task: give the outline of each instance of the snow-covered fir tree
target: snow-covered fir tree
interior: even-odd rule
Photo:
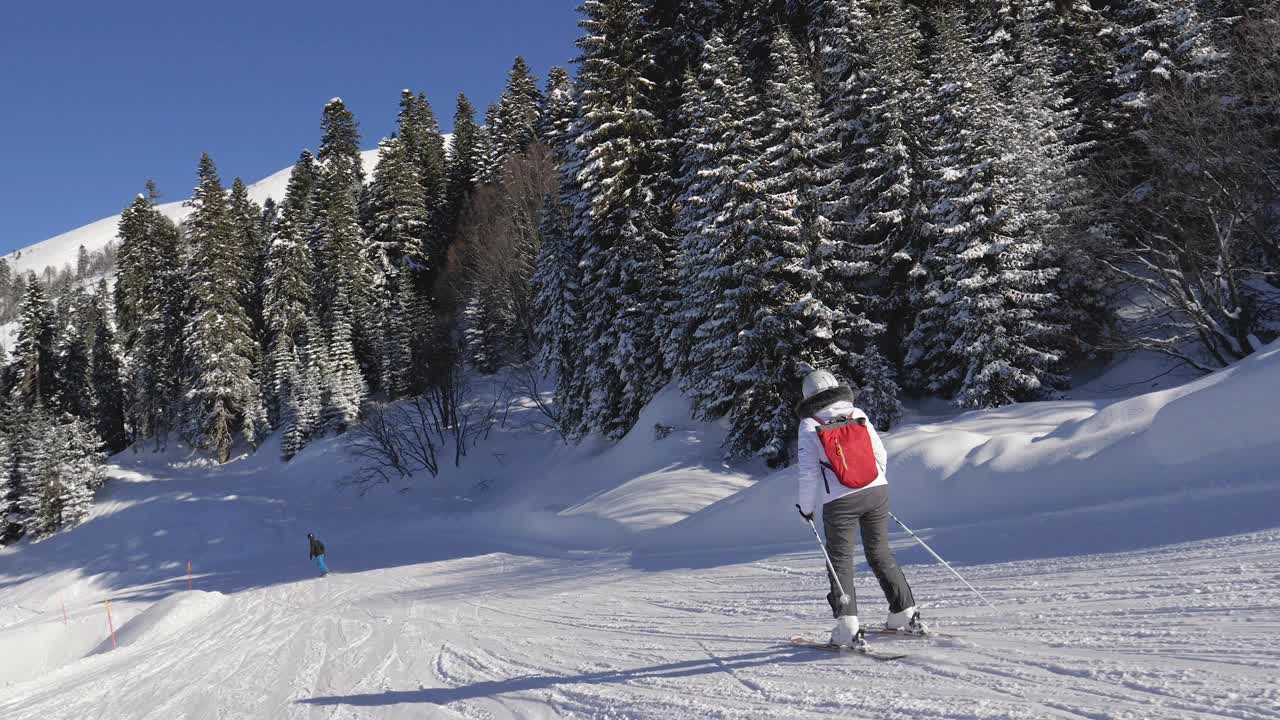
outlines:
[[[417,166],[406,143],[399,137],[392,137],[381,142],[379,146],[379,162],[370,189],[371,217],[366,241],[377,254],[381,272],[386,273],[403,268],[425,269],[424,245],[429,227],[429,211]]]
[[[640,411],[670,377],[663,362],[653,309],[669,291],[662,284],[666,255],[652,190],[659,181],[652,173],[663,165],[657,151],[659,128],[653,84],[645,74],[653,70],[652,48],[648,46],[642,4],[634,0],[589,0],[582,5],[584,35],[577,43],[582,52],[578,77],[582,107],[582,125],[578,141],[584,157],[579,177],[590,225],[574,224],[575,242],[581,251],[580,336],[581,361],[574,373],[580,374],[565,401],[569,415],[582,417],[572,431],[580,435],[598,431],[614,439],[622,436],[633,424]]]
[[[444,223],[445,204],[447,193],[447,160],[444,143],[435,114],[425,95],[405,90],[402,94],[398,123],[399,137],[414,168],[422,188],[422,200],[426,211],[425,226],[421,240],[420,254],[425,265],[418,278],[420,290],[430,290],[441,266],[446,243]]]
[[[264,341],[265,325],[264,314],[265,270],[270,241],[270,233],[263,225],[263,208],[250,198],[245,184],[237,177],[233,181],[229,196],[229,210],[233,241],[240,246],[240,272],[243,279],[241,304],[249,321],[253,343],[253,377],[261,389],[264,385],[263,377],[268,373],[261,349]]]
[[[536,331],[539,342],[539,364],[546,373],[559,375],[561,359],[573,354],[567,343],[572,336],[576,323],[574,312],[578,294],[577,255],[567,231],[565,210],[556,193],[548,193],[545,199],[540,230],[542,239],[540,253],[531,282],[537,324]]]
[[[687,77],[683,100],[688,127],[684,139],[680,205],[676,231],[683,237],[676,270],[681,294],[668,319],[667,362],[678,371],[682,387],[690,394],[699,417],[714,418],[731,411],[736,389],[729,355],[743,324],[736,290],[739,278],[728,267],[746,243],[758,205],[759,168],[753,162],[760,152],[755,125],[762,122],[753,90],[732,45],[715,35],[708,42],[698,72]]]
[[[441,225],[449,243],[454,239],[468,197],[475,185],[480,161],[481,146],[480,127],[475,123],[475,108],[464,94],[458,94],[453,122],[453,138],[448,154],[445,203]],[[448,248],[447,244],[439,249],[439,258],[443,257]]]
[[[195,445],[211,451],[220,463],[229,460],[237,432],[252,447],[256,447],[266,430],[266,418],[252,366],[257,349],[243,301],[246,281],[242,247],[236,240],[228,199],[212,160],[204,153],[198,172],[199,182],[188,205],[193,209],[184,226],[192,249],[190,271],[193,312],[186,334],[186,352],[192,367],[191,379],[185,394],[188,431]]]
[[[88,419],[93,416],[92,391],[90,380],[91,361],[89,349],[81,335],[70,327],[62,336],[58,344],[56,395],[53,399],[52,405],[58,412],[82,419]]]
[[[854,336],[844,340],[850,350],[900,357],[898,348],[909,328],[924,242],[919,232],[924,206],[924,79],[918,68],[921,36],[913,13],[897,0],[887,0],[871,10],[858,3],[831,9],[826,15],[836,26],[826,29],[825,80],[829,87],[827,126],[820,135],[836,143],[841,157],[836,185],[822,214],[832,220],[836,243],[824,258],[824,278],[830,285],[833,305],[858,305],[877,322],[871,324],[855,323]],[[888,427],[897,415],[891,378],[867,376],[871,366],[852,358],[849,367],[843,369],[862,385],[864,402],[873,395],[882,398],[872,420]]]
[[[414,347],[415,329],[425,326],[426,318],[414,314],[423,310],[423,305],[417,301],[418,289],[427,283],[418,276],[428,272],[430,262],[425,252],[428,234],[431,230],[430,213],[418,171],[418,165],[410,155],[406,144],[397,136],[380,143],[379,164],[369,193],[372,211],[369,223],[368,243],[378,253],[379,269],[385,279],[384,301],[387,308],[381,360],[381,372],[384,379],[383,388],[391,398],[405,396],[412,388],[421,387],[423,379],[415,374]]]
[[[317,302],[321,326],[331,337],[338,322],[336,309],[340,303],[346,307],[346,329],[340,334],[349,334],[363,385],[366,381],[377,387],[382,345],[382,277],[374,263],[374,254],[365,241],[358,223],[359,198],[362,192],[364,178],[359,149],[359,134],[354,117],[339,98],[335,98],[326,105],[322,119],[323,134],[319,152],[320,170],[313,200]]]
[[[104,450],[109,454],[120,452],[128,446],[129,440],[125,424],[124,399],[121,370],[117,355],[115,336],[105,315],[96,325],[94,341],[92,348],[90,373],[92,406],[96,432],[102,441]]]
[[[318,169],[313,156],[304,150],[292,170],[267,254],[264,285],[264,351],[267,358],[268,392],[264,398],[271,426],[280,428],[280,406],[285,401],[280,389],[290,387],[295,379],[289,374],[298,370],[298,348],[307,341],[306,329],[315,296],[314,283],[314,261],[307,233],[312,224],[312,206],[310,200],[315,188]],[[286,358],[292,363],[287,370],[276,363]]]
[[[501,128],[497,125],[498,115],[498,103],[490,103],[486,110],[483,123],[480,127],[477,139],[477,165],[475,179],[476,184],[484,184],[494,182],[499,175],[503,159],[501,155],[503,140],[500,135]]]
[[[17,475],[14,460],[14,436],[13,417],[6,417],[6,425],[12,426],[0,431],[0,545],[6,544],[19,538],[25,531],[24,517],[21,508],[22,486],[20,477]],[[7,407],[5,415],[9,415]]]
[[[779,31],[770,54],[771,73],[766,89],[759,155],[754,161],[760,174],[758,208],[744,242],[733,258],[729,271],[738,278],[738,286],[728,294],[737,304],[740,333],[729,351],[729,366],[735,386],[730,435],[726,439],[726,449],[735,456],[757,452],[772,465],[784,464],[795,425],[794,405],[799,401],[798,382],[807,366],[845,368],[845,351],[836,341],[837,323],[851,324],[843,315],[857,308],[837,309],[829,306],[822,295],[820,258],[830,243],[830,224],[818,214],[827,180],[824,169],[833,148],[819,141],[820,105],[816,91],[789,36]]]
[[[584,148],[578,141],[583,128],[582,106],[578,99],[578,86],[568,83],[566,76],[560,91],[549,90],[546,96],[548,108],[545,114],[546,139],[559,166],[559,185],[555,200],[564,218],[562,234],[544,237],[543,248],[533,277],[535,306],[543,351],[542,368],[556,378],[555,399],[560,429],[576,428],[581,421],[583,405],[566,401],[571,397],[580,397],[584,380],[579,369],[582,359],[579,345],[587,339],[575,326],[581,307],[580,249],[576,242],[590,230],[590,206],[579,177],[586,157]],[[551,286],[557,275],[571,281],[562,297],[566,303],[558,310],[552,325],[546,325],[553,306],[550,294],[562,289]],[[557,256],[562,264],[558,268],[555,260]]]
[[[118,233],[121,240],[114,287],[116,324],[124,360],[126,416],[136,438],[154,438],[158,445],[174,425],[185,369],[183,334],[189,317],[188,280],[185,274],[183,242],[176,226],[155,208],[158,195],[154,183],[148,182],[148,193],[141,195],[122,213]]]
[[[543,104],[543,97],[529,68],[523,57],[517,57],[508,75],[507,85],[497,106],[492,109],[491,118],[487,118],[485,130],[485,156],[477,174],[481,182],[496,182],[501,175],[503,165],[509,157],[525,152],[538,138]]]
[[[347,299],[351,294],[340,283],[332,313],[327,345],[323,353],[315,352],[310,353],[308,372],[322,377],[321,405],[318,429],[322,431],[329,429],[341,433],[357,421],[368,392],[356,355],[351,319],[352,311]]]
[[[26,290],[19,311],[19,326],[15,342],[12,360],[14,370],[13,403],[21,409],[30,409],[35,406],[52,403],[57,395],[57,350],[56,346],[57,330],[55,326],[54,310],[48,299],[44,284],[32,273],[28,276]]]
[[[23,419],[27,427],[20,472],[25,479],[25,488],[20,503],[25,519],[25,532],[33,538],[39,539],[82,522],[89,514],[94,493],[105,479],[102,456],[99,449],[100,440],[85,421],[69,416],[55,417],[40,404],[30,410]]]
[[[561,66],[553,66],[548,73],[540,117],[539,138],[557,153],[566,145],[569,126],[575,114],[575,102],[572,80],[567,69]]]
[[[1033,173],[1044,168],[1037,157],[1044,142],[1052,142],[1052,127],[1027,127],[1019,124],[1018,114],[1036,111],[1037,97],[1026,95],[1030,88],[1043,93],[1043,73],[1019,98],[1002,97],[982,73],[982,59],[974,53],[964,17],[953,11],[937,14],[938,32],[933,66],[939,74],[939,97],[945,97],[949,105],[940,134],[940,150],[934,170],[937,195],[928,232],[933,233],[929,255],[930,273],[908,360],[918,382],[966,407],[987,407],[1046,396],[1063,385],[1060,350],[1066,330],[1046,313],[1057,301],[1050,286],[1056,275],[1047,234],[1054,217],[1034,184],[1043,181]]]

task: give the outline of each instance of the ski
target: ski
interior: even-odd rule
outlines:
[[[902,653],[886,653],[877,651],[871,648],[864,650],[856,651],[849,647],[828,644],[799,636],[795,636],[790,639],[791,644],[800,647],[825,651],[837,654],[859,655],[882,661],[891,661],[903,659],[908,656]]]
[[[927,639],[955,638],[956,636],[952,634],[942,633],[931,630],[924,633],[913,633],[903,632],[899,630],[882,627],[863,627],[864,634],[873,635],[889,638],[912,639],[928,640]]]

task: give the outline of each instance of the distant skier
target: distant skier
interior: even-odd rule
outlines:
[[[909,586],[890,549],[888,540],[889,498],[886,474],[887,456],[883,444],[867,415],[853,404],[855,398],[850,386],[840,384],[831,373],[820,370],[809,373],[802,383],[803,401],[796,407],[800,420],[798,443],[798,509],[805,520],[813,521],[816,499],[821,492],[826,549],[848,599],[843,606],[835,578],[830,578],[831,590],[827,597],[838,623],[831,633],[831,645],[865,647],[853,590],[854,548],[859,527],[867,561],[890,604],[886,628],[917,634],[926,632]]]
[[[322,542],[317,539],[313,533],[308,533],[307,536],[310,546],[310,556],[314,561],[321,573],[321,577],[327,576],[330,572],[325,561],[325,548]]]

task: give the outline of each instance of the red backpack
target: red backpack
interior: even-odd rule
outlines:
[[[819,461],[822,467],[833,472],[841,484],[852,489],[861,489],[879,478],[879,471],[871,441],[866,418],[843,418],[827,423],[814,416],[819,425],[816,429],[819,440],[825,451],[828,462]]]

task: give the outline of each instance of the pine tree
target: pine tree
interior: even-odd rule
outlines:
[[[316,358],[315,369],[323,372],[323,388],[320,427],[342,433],[357,421],[367,393],[367,389],[356,358],[350,317],[351,310],[346,301],[348,295],[346,288],[340,287],[332,315],[332,326],[329,332],[328,343],[324,356]]]
[[[577,304],[578,284],[576,253],[566,229],[565,210],[555,193],[547,193],[544,204],[541,229],[542,244],[534,275],[531,279],[537,323],[536,330],[539,343],[539,362],[545,372],[559,375],[562,364],[574,353],[569,342],[577,325],[574,310]]]
[[[590,226],[574,224],[575,241],[581,249],[582,301],[579,332],[582,357],[566,405],[568,415],[582,418],[572,430],[578,436],[595,431],[616,439],[629,430],[642,408],[668,380],[651,309],[670,291],[663,284],[668,249],[657,216],[663,209],[651,193],[661,179],[652,174],[664,166],[658,151],[659,126],[654,111],[653,85],[646,74],[654,68],[652,49],[647,44],[642,5],[634,0],[589,0],[582,5],[584,37],[579,39],[582,116],[581,144],[584,160],[579,175]]]
[[[1047,167],[1040,155],[1052,136],[1052,122],[1035,123],[1026,115],[1044,113],[1044,73],[1031,74],[1018,88],[1018,98],[1002,99],[982,70],[982,60],[974,54],[961,17],[953,12],[939,15],[935,66],[939,73],[940,97],[946,97],[949,106],[938,135],[940,143],[933,184],[937,198],[928,230],[935,239],[926,262],[931,268],[907,363],[913,368],[915,381],[931,391],[954,396],[956,403],[966,407],[987,407],[1046,396],[1065,381],[1057,371],[1063,329],[1046,313],[1057,301],[1050,288],[1058,270],[1051,265],[1047,234],[1055,218],[1044,200],[1055,179],[1036,176]]]
[[[414,308],[413,282],[408,270],[397,270],[388,276],[388,309],[381,370],[385,391],[390,400],[407,396],[414,387],[413,334],[415,326],[412,312]]]
[[[25,524],[20,503],[22,492],[20,480],[15,471],[14,432],[8,429],[0,434],[0,546],[20,538],[25,531]]]
[[[233,239],[241,248],[239,270],[243,278],[241,303],[249,320],[255,353],[253,357],[253,377],[261,383],[261,378],[266,371],[261,350],[264,340],[265,329],[264,310],[264,290],[265,268],[271,237],[263,228],[263,208],[249,197],[247,188],[238,177],[233,182],[229,198],[230,221],[233,229]]]
[[[708,42],[698,74],[687,78],[683,112],[689,118],[683,155],[684,168],[677,229],[683,236],[678,268],[681,301],[670,312],[667,362],[680,373],[682,387],[691,395],[697,415],[706,418],[720,417],[731,410],[736,389],[730,366],[730,349],[736,342],[743,318],[734,294],[738,279],[726,266],[741,251],[757,208],[759,168],[752,163],[760,151],[752,124],[760,120],[754,92],[733,47],[716,34]]]
[[[572,82],[568,70],[561,66],[553,66],[549,72],[540,115],[541,121],[538,135],[555,153],[564,147],[568,139],[569,126],[575,114],[575,101]]]
[[[446,244],[444,220],[447,191],[447,162],[444,143],[435,114],[425,95],[404,90],[402,94],[399,122],[399,137],[414,168],[422,188],[421,194],[426,213],[425,226],[418,251],[425,270],[418,279],[422,291],[433,286]]]
[[[1120,27],[1120,59],[1112,81],[1123,92],[1115,101],[1122,114],[1142,119],[1160,83],[1171,82],[1193,83],[1206,81],[1211,76],[1220,57],[1213,45],[1209,27],[1191,0],[1135,0],[1109,10]],[[1136,130],[1136,124],[1131,121],[1127,129]]]
[[[403,268],[413,270],[426,269],[427,260],[423,252],[429,226],[429,212],[416,164],[410,154],[408,145],[397,136],[380,142],[379,161],[370,190],[372,212],[367,242],[377,252],[381,272],[386,273]]]
[[[183,259],[182,241],[177,227],[154,207],[158,195],[154,183],[148,182],[148,193],[137,197],[132,205],[122,213],[119,228],[121,243],[117,260],[115,292],[115,314],[125,365],[126,416],[136,436],[160,441],[171,426],[186,371],[182,337],[189,317],[188,286]]]
[[[583,130],[582,110],[576,85],[567,85],[564,92],[547,92],[549,107],[544,116],[548,124],[547,139],[559,167],[559,184],[556,201],[564,217],[563,234],[559,240],[545,238],[534,279],[535,305],[543,321],[547,316],[546,292],[557,290],[551,284],[555,275],[562,275],[573,282],[565,288],[573,291],[564,295],[565,305],[561,311],[562,316],[574,318],[574,323],[563,322],[554,337],[542,335],[543,348],[554,347],[554,354],[544,358],[544,370],[556,377],[555,401],[561,430],[580,427],[584,407],[568,399],[584,395],[585,377],[580,370],[582,359],[581,344],[587,340],[577,324],[583,305],[581,294],[582,280],[578,264],[582,253],[577,240],[590,231],[590,202],[580,180],[580,173],[585,161],[585,149],[578,141]],[[561,258],[563,270],[556,270],[551,252]]]
[[[37,403],[23,413],[18,420],[20,431],[16,438],[13,456],[13,475],[19,484],[17,516],[18,526],[14,533],[20,538],[24,534],[38,539],[56,530],[60,516],[62,489],[57,470],[56,429],[52,418],[42,403]]]
[[[793,407],[798,400],[797,382],[806,366],[848,368],[850,351],[840,342],[851,335],[865,334],[867,321],[855,308],[832,309],[824,300],[820,259],[829,252],[831,227],[818,213],[827,181],[823,172],[832,149],[819,141],[819,100],[791,40],[779,31],[769,58],[772,69],[765,97],[767,122],[757,163],[761,173],[759,211],[742,249],[735,256],[731,271],[739,278],[739,286],[732,294],[744,319],[737,342],[731,348],[730,365],[737,391],[726,448],[733,456],[756,452],[774,466],[784,464],[795,423]]]
[[[472,366],[482,374],[493,374],[503,365],[504,354],[502,344],[503,335],[502,330],[504,324],[500,309],[494,301],[481,293],[473,292],[463,311],[464,329],[464,338],[469,361]]]
[[[384,389],[390,397],[400,397],[421,384],[422,378],[416,376],[412,345],[414,328],[423,327],[423,318],[414,315],[423,308],[416,300],[419,287],[424,286],[429,263],[423,252],[430,229],[428,208],[416,164],[407,152],[409,148],[398,138],[391,138],[380,144],[380,160],[370,194],[373,208],[370,223],[368,243],[378,251],[380,268],[387,281],[384,301],[388,309],[381,358]]]
[[[108,322],[104,319],[97,324],[92,352],[91,380],[93,412],[97,432],[107,453],[112,454],[122,451],[128,446],[129,440],[125,426],[123,389],[121,383],[121,371],[116,356],[115,339]]]
[[[310,198],[314,190],[318,170],[311,154],[304,150],[292,171],[279,217],[274,227],[266,261],[264,285],[264,340],[269,391],[264,398],[269,420],[273,427],[281,427],[280,406],[286,399],[278,391],[293,381],[284,377],[285,370],[276,366],[277,359],[290,358],[296,365],[297,349],[304,341],[308,316],[315,297],[314,282],[314,263],[311,246],[307,239],[308,228],[312,225]]]
[[[65,416],[56,420],[42,406],[36,406],[26,417],[30,434],[21,472],[26,476],[27,489],[21,500],[26,519],[26,531],[35,539],[46,537],[59,530],[71,527],[81,522],[89,515],[94,492],[104,481],[105,475],[99,450],[100,440],[82,419]]]
[[[59,525],[60,529],[70,528],[84,521],[89,516],[95,491],[104,484],[106,477],[103,455],[101,451],[103,441],[87,422],[78,418],[64,418],[59,428],[61,437],[59,448],[61,455],[59,466],[63,488]]]
[[[374,265],[374,254],[364,241],[358,222],[359,199],[363,185],[363,173],[358,145],[359,135],[354,118],[339,98],[325,106],[323,121],[324,132],[319,153],[321,168],[316,188],[316,288],[322,326],[331,335],[337,325],[336,306],[344,303],[349,313],[346,321],[362,378],[361,385],[368,379],[376,388],[382,345],[381,276]]]
[[[312,389],[307,387],[297,345],[281,343],[276,346],[273,359],[275,375],[274,395],[279,398],[278,425],[282,432],[282,458],[287,461],[293,458],[306,444],[307,439],[314,428],[304,417],[304,394]],[[317,385],[313,390],[318,392],[319,388]]]
[[[543,98],[527,64],[523,57],[517,57],[508,75],[508,81],[499,103],[491,114],[492,122],[486,121],[486,133],[488,154],[480,171],[482,182],[493,182],[499,178],[504,164],[508,158],[523,153],[538,139],[543,103]]]
[[[16,372],[15,385],[13,391],[15,404],[22,409],[30,409],[36,405],[53,402],[58,390],[57,356],[55,347],[56,331],[54,324],[54,311],[48,300],[43,283],[32,272],[28,278],[26,291],[19,309],[19,327],[15,344],[13,362]]]
[[[911,303],[921,276],[925,241],[918,232],[926,209],[924,193],[926,153],[925,120],[921,109],[927,107],[924,78],[918,70],[921,36],[912,12],[895,0],[876,4],[873,13],[853,5],[846,18],[848,35],[861,54],[856,69],[841,77],[829,102],[830,126],[825,135],[834,139],[845,162],[826,214],[835,220],[836,251],[826,258],[824,275],[831,283],[830,303],[839,304],[836,295],[851,297],[876,322],[870,326],[857,322],[867,334],[848,339],[847,344],[877,352],[883,347],[892,357],[900,357],[899,349],[915,309]],[[864,377],[864,369],[853,365],[843,370],[863,383],[864,392],[894,392],[873,387],[891,380]],[[897,414],[891,410],[874,419],[882,428],[888,425]]]
[[[192,248],[191,264],[193,315],[187,330],[186,347],[194,370],[186,394],[191,434],[194,444],[213,452],[220,463],[229,461],[235,433],[241,432],[249,446],[256,447],[265,429],[259,387],[253,376],[253,361],[256,351],[249,319],[242,304],[245,281],[242,246],[237,242],[228,200],[212,160],[205,153],[200,160],[199,182],[188,205],[193,209],[186,225]]]
[[[88,277],[91,266],[91,260],[88,251],[84,245],[80,245],[77,254],[76,279],[80,280]]]
[[[457,105],[454,117],[453,137],[448,156],[446,195],[441,231],[446,234],[447,242],[440,249],[436,261],[437,268],[447,252],[449,243],[455,238],[466,202],[474,186],[480,160],[481,144],[480,129],[475,122],[475,110],[465,95],[460,94],[457,99]]]
[[[91,365],[88,347],[78,332],[72,330],[63,334],[57,353],[57,393],[52,405],[58,412],[82,419],[88,419],[93,416],[92,397],[92,389],[90,381],[90,371]]]

